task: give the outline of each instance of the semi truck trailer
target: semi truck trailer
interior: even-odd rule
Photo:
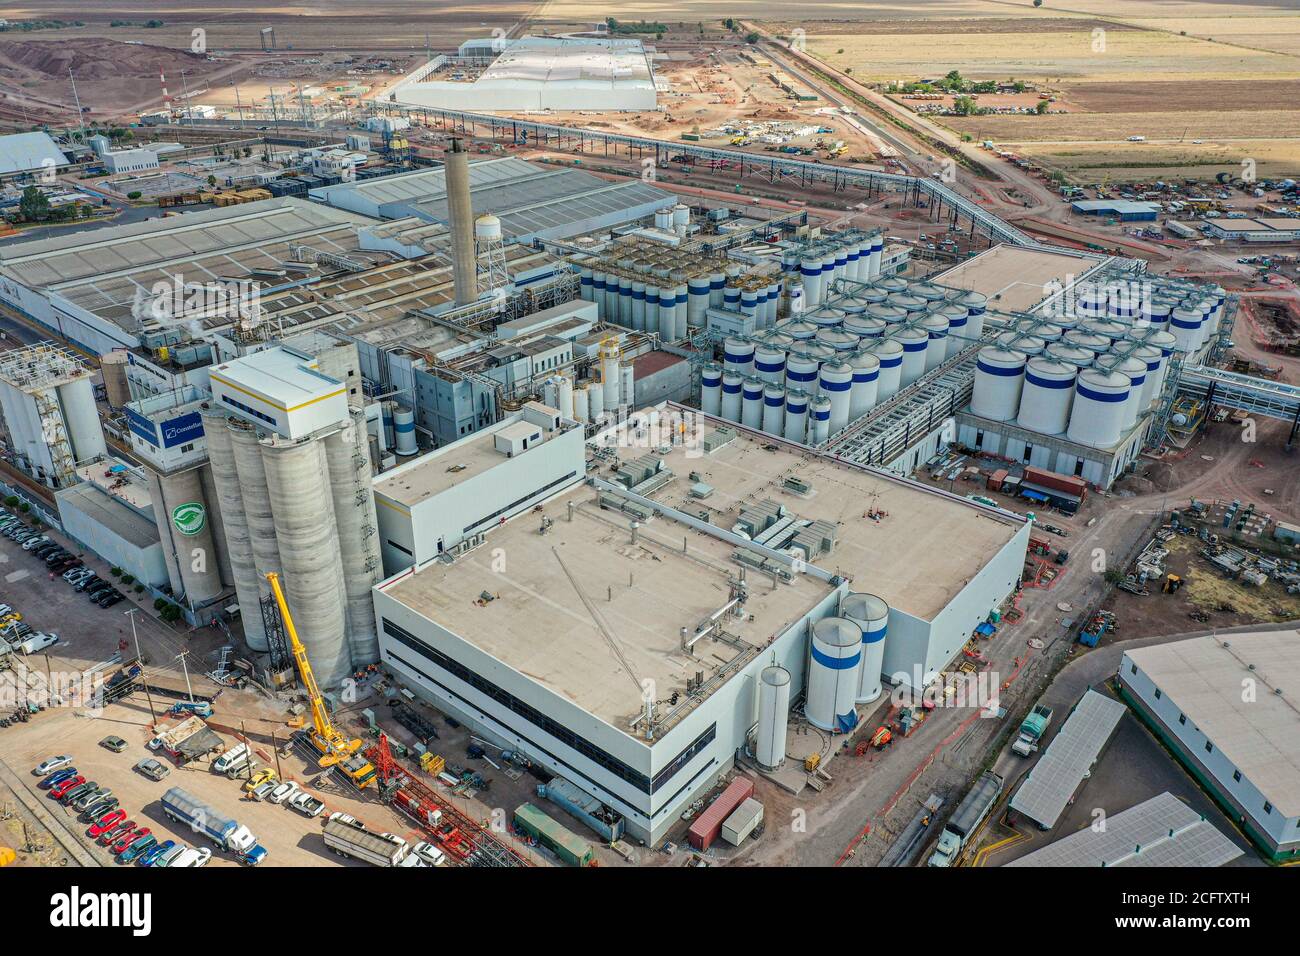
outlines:
[[[162,797],[162,807],[165,815],[210,840],[217,847],[234,853],[240,862],[250,865],[257,865],[264,859],[267,853],[250,830],[233,819],[224,815],[179,787],[172,787]]]

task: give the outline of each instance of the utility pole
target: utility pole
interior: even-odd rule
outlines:
[[[68,70],[77,113],[78,127],[82,143],[85,144],[84,116],[75,82],[75,77],[72,69],[70,66]]]
[[[237,104],[237,109],[239,117],[241,131],[244,127],[244,119],[238,86],[236,82],[232,81],[232,85],[234,88]]]
[[[253,761],[252,758],[252,748],[245,727],[244,721],[241,719],[240,726],[241,734],[244,743],[248,750],[248,757],[245,767],[245,773],[246,781],[251,782]]]
[[[183,98],[185,102],[185,109],[189,119],[191,127],[193,126],[193,118],[186,80],[186,70],[180,70],[183,89]]]
[[[271,731],[272,748],[276,764],[276,773],[278,781],[283,779],[280,761],[280,755],[275,731]]]
[[[142,681],[151,714],[151,720],[152,724],[157,724],[157,716],[147,682],[147,676],[144,671],[144,664],[139,645],[135,616],[139,608],[133,608],[125,612],[131,622],[133,639],[137,656],[137,662],[141,670]]]
[[[187,650],[178,655],[176,659],[181,661],[186,684],[189,702],[194,703],[194,698],[192,688],[188,674],[187,659],[189,651]]]

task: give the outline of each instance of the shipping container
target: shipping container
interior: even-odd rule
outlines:
[[[547,783],[536,788],[538,795],[547,798],[594,830],[607,842],[613,843],[621,838],[624,832],[624,818],[619,813],[567,780],[556,776]]]
[[[517,828],[532,837],[566,863],[575,866],[588,866],[593,862],[594,852],[589,843],[567,829],[530,803],[519,805],[514,814],[514,823]]]
[[[743,802],[723,823],[720,834],[724,840],[734,846],[739,846],[764,820],[764,805],[751,797]]]
[[[737,777],[723,792],[692,824],[688,832],[688,843],[697,850],[705,850],[716,840],[720,833],[723,823],[743,802],[752,797],[754,788],[753,781],[746,777]]]
[[[1001,490],[1003,483],[1007,478],[1009,473],[1007,469],[997,469],[988,476],[986,483],[987,490],[997,492]]]
[[[1029,466],[1024,468],[1023,481],[1055,490],[1077,497],[1081,501],[1086,497],[1087,489],[1087,482],[1077,477],[1064,475],[1054,472]]]

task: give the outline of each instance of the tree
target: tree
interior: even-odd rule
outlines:
[[[1043,0],[1033,0],[1033,7],[1037,8],[1042,6]]]
[[[1049,105],[1049,101],[1045,100],[1039,100],[1035,107],[1035,110],[1038,115],[1043,115],[1047,113]]]
[[[756,32],[751,32],[744,37],[747,44],[757,44],[761,36]]]
[[[954,101],[953,108],[955,114],[961,116],[966,116],[975,115],[978,111],[978,105],[973,97],[966,95],[956,96]]]
[[[40,221],[48,216],[50,208],[49,201],[37,186],[33,185],[25,187],[20,200],[20,212],[24,220],[31,222]]]

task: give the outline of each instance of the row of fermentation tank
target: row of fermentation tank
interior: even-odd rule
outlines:
[[[1013,424],[1028,430],[1096,448],[1113,448],[1160,397],[1173,356],[1195,356],[1215,335],[1224,316],[1227,295],[1222,288],[1176,282],[1156,284],[1152,292],[1130,306],[1128,296],[1107,296],[1104,287],[1078,293],[1073,316],[1020,321],[978,352],[970,413],[989,420]]]
[[[751,337],[729,337],[723,343],[723,363],[707,363],[701,374],[701,410],[795,442],[820,444],[981,338],[987,301],[981,293],[943,288],[933,284],[889,276],[815,308]]]
[[[644,245],[619,246],[616,252],[579,264],[581,299],[597,303],[602,320],[634,330],[657,334],[666,342],[687,338],[688,327],[705,328],[710,307],[753,318],[755,329],[770,329],[783,317],[818,307],[830,297],[835,280],[869,281],[879,277],[883,240],[879,233],[855,231],[828,235],[812,242],[781,243],[779,265],[773,257],[754,263],[722,258],[710,260],[683,250],[654,248]]]
[[[887,603],[875,595],[853,592],[842,597],[838,615],[821,619],[812,625],[807,671],[804,716],[814,727],[834,733],[847,733],[857,725],[856,707],[876,701],[882,692],[882,671],[889,612]],[[761,767],[773,771],[784,761],[791,694],[791,675],[784,667],[772,665],[762,669],[758,686],[758,718],[753,756]]]

